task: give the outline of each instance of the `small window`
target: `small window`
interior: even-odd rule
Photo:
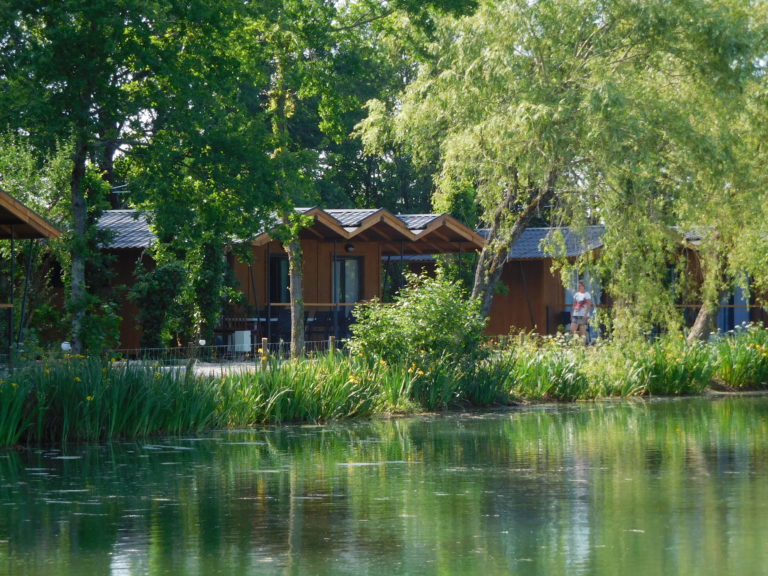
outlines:
[[[270,303],[286,303],[290,301],[288,260],[286,256],[270,257],[269,271],[270,275],[269,286],[269,299]]]
[[[360,257],[338,257],[334,262],[334,303],[352,303],[360,301],[362,294],[362,279],[363,259]]]

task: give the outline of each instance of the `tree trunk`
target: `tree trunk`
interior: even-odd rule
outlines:
[[[699,310],[696,318],[687,338],[688,343],[692,343],[698,340],[702,341],[706,340],[714,328],[718,307],[708,303],[704,303]]]
[[[71,187],[72,215],[73,220],[70,280],[70,292],[68,306],[71,313],[72,349],[74,353],[79,354],[83,352],[83,337],[82,332],[86,309],[88,295],[85,275],[87,254],[87,242],[86,238],[87,224],[87,206],[84,192],[82,188],[85,175],[87,148],[84,143],[79,142],[75,152],[73,169],[70,183]]]
[[[288,257],[289,273],[291,324],[291,356],[295,358],[303,356],[305,345],[304,334],[305,328],[303,290],[303,260],[299,237],[295,237],[283,245]]]
[[[488,237],[477,264],[471,298],[480,300],[480,311],[485,318],[489,315],[495,288],[501,277],[510,248],[526,228],[540,206],[549,201],[554,195],[557,170],[551,169],[548,175],[547,184],[543,189],[535,188],[530,191],[524,207],[516,216],[510,228],[508,217],[516,200],[516,194],[519,190],[519,184],[506,191],[501,203],[493,215]]]

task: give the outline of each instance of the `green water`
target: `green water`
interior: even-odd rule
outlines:
[[[768,399],[764,398],[698,399],[526,409],[486,415],[463,415],[312,427],[288,427],[148,442],[0,452],[0,574],[26,575],[241,574],[464,574],[745,575],[768,574]]]

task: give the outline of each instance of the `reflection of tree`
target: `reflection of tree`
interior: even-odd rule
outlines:
[[[0,560],[39,574],[45,561],[59,574],[98,573],[121,570],[156,573],[213,573],[224,568],[233,572],[358,573],[389,565],[394,573],[565,573],[577,566],[589,573],[620,572],[635,563],[638,571],[662,573],[669,564],[690,567],[691,573],[734,572],[741,566],[735,552],[754,561],[768,561],[757,539],[764,533],[768,487],[758,479],[767,474],[765,399],[592,405],[559,409],[537,409],[485,416],[453,416],[313,427],[289,427],[228,434],[196,441],[178,440],[156,445],[128,445],[14,453],[0,459],[0,543]]]

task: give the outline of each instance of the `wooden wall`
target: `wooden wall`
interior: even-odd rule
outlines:
[[[494,294],[488,325],[485,332],[489,335],[503,335],[518,331],[533,331],[543,334],[556,332],[558,324],[562,323],[561,314],[565,307],[565,292],[559,277],[552,274],[550,270],[552,263],[551,259],[527,260],[508,261],[501,276],[506,292]]]
[[[112,265],[115,276],[111,279],[110,283],[113,288],[122,292],[119,299],[120,304],[118,312],[122,319],[120,326],[119,343],[119,349],[135,349],[140,347],[141,332],[137,324],[138,306],[128,298],[128,292],[135,283],[135,272],[137,261],[141,257],[146,270],[154,269],[154,263],[152,259],[146,256],[142,256],[143,250],[137,249],[135,250],[122,250],[110,252],[115,259]]]
[[[334,250],[334,242],[312,240],[302,240],[304,266],[304,300],[307,305],[332,303],[332,277]],[[284,253],[279,244],[273,241],[269,246],[253,247],[252,270],[243,262],[234,262],[233,272],[239,283],[240,289],[246,296],[249,305],[264,309],[267,304],[268,257]],[[364,301],[380,296],[381,286],[381,254],[379,242],[354,242],[354,252],[348,254],[344,249],[344,243],[338,242],[335,247],[335,256],[340,257],[354,257],[362,259],[363,272],[362,289]]]

